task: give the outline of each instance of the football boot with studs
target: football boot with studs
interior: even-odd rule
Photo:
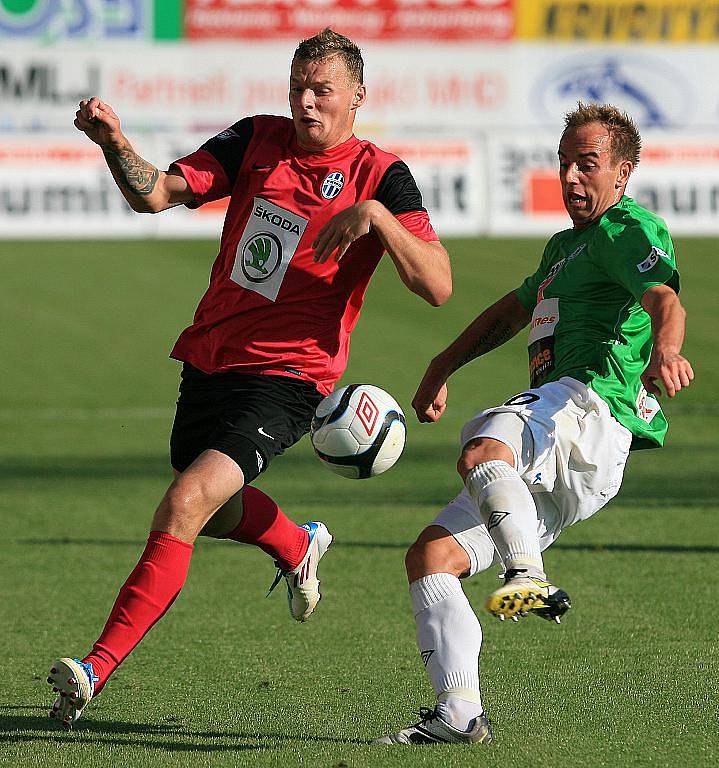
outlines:
[[[289,571],[284,571],[278,567],[276,576],[266,596],[269,596],[282,579],[286,581],[290,614],[296,621],[303,622],[307,620],[315,609],[321,597],[319,590],[320,582],[317,576],[318,565],[321,559],[327,551],[333,541],[333,537],[323,522],[310,522],[300,526],[309,532],[309,542],[307,551],[304,557],[297,567]]]
[[[474,744],[490,744],[493,739],[490,721],[484,713],[476,718],[468,731],[462,731],[457,729],[440,717],[436,709],[421,707],[418,713],[421,719],[418,723],[394,733],[376,740],[372,744],[379,745],[418,745],[451,743]]]
[[[98,679],[93,670],[92,664],[71,658],[60,658],[53,661],[47,681],[53,688],[53,692],[58,694],[49,713],[50,717],[59,721],[64,729],[70,730],[94,695],[95,685]]]
[[[571,607],[570,599],[565,591],[555,586],[545,579],[527,575],[525,569],[509,569],[504,575],[504,585],[489,595],[485,604],[487,611],[503,621],[508,618],[516,622],[527,615],[532,614],[553,622],[560,624],[561,618]]]

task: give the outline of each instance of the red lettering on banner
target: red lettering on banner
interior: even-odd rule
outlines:
[[[312,36],[327,25],[359,39],[390,40],[442,39],[447,40],[510,40],[514,33],[514,19],[513,0],[185,0],[185,32],[189,38],[260,39],[290,38],[296,40]]]
[[[283,103],[287,100],[288,86],[287,81],[284,79],[275,81],[263,80],[253,80],[242,83],[242,108],[248,112],[250,112],[258,108],[266,109],[268,104],[276,104]]]
[[[111,87],[117,101],[124,100],[143,105],[175,105],[179,104],[196,105],[220,103],[230,100],[229,80],[226,73],[219,73],[203,78],[193,79],[185,76],[150,75],[143,77],[131,72],[120,71],[116,75]]]
[[[458,106],[462,104],[469,104],[483,108],[495,107],[505,98],[508,88],[504,78],[499,72],[479,73],[473,78],[463,78],[457,75],[442,79],[428,78],[427,83],[428,100],[432,105],[451,106]]]

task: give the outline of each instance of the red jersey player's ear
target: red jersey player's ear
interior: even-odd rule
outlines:
[[[357,107],[361,106],[364,102],[366,98],[366,89],[363,83],[358,86],[353,98],[352,105],[353,107]]]

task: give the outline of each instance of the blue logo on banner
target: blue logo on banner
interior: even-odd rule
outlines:
[[[341,191],[344,185],[344,177],[341,171],[333,171],[324,179],[321,189],[322,196],[326,199],[334,199]]]
[[[0,0],[0,37],[39,38],[45,42],[93,36],[117,38],[149,37],[151,32],[148,26],[144,0],[25,0],[21,2],[10,0]]]
[[[692,89],[682,76],[660,60],[630,55],[614,56],[586,54],[579,57],[569,57],[554,65],[540,77],[533,94],[534,105],[541,119],[554,125],[559,121],[563,114],[575,108],[578,101],[587,102],[608,103],[627,111],[641,127],[675,127],[686,125],[688,119],[689,99]]]

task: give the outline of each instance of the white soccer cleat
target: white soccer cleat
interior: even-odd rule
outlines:
[[[53,687],[53,691],[58,694],[49,713],[50,718],[59,720],[65,730],[70,730],[75,722],[79,719],[84,709],[93,697],[95,684],[98,680],[90,663],[85,663],[78,659],[66,658],[59,658],[53,662],[47,681]]]
[[[276,577],[268,592],[268,596],[283,577],[286,581],[288,592],[288,601],[290,613],[295,620],[302,622],[306,621],[315,609],[321,597],[319,590],[320,582],[316,575],[319,563],[333,541],[333,537],[322,522],[310,522],[300,526],[309,532],[309,543],[307,552],[304,558],[296,568],[290,571],[283,571],[278,569]]]
[[[455,728],[440,717],[436,710],[423,707],[418,711],[421,718],[419,722],[396,733],[378,739],[372,743],[378,745],[415,745],[449,743],[473,744],[477,743],[490,744],[493,739],[491,725],[485,713],[475,718],[472,728],[467,731],[462,731]]]

